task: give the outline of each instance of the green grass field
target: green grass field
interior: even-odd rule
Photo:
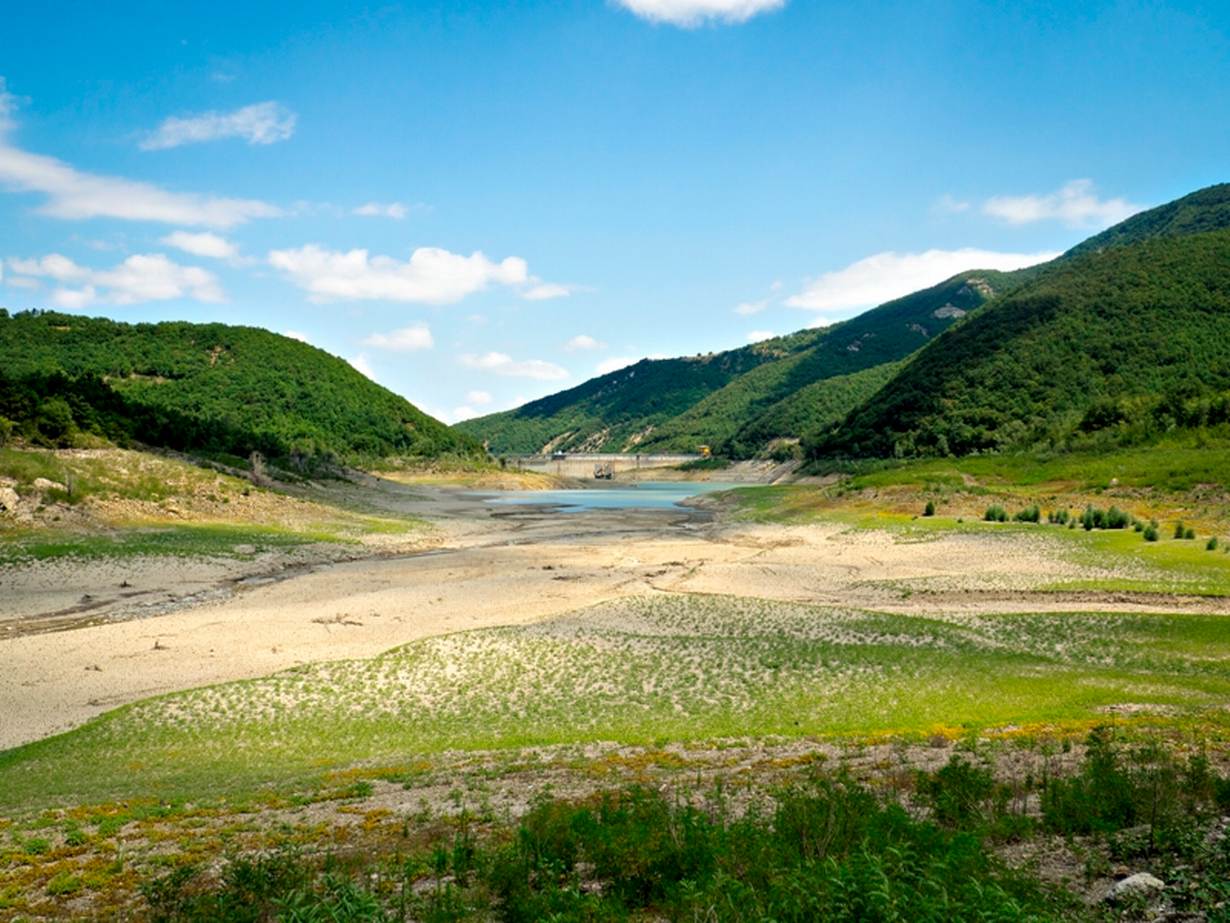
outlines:
[[[1154,714],[1160,720],[1224,727],[1230,720],[1223,704],[1230,698],[1230,620],[1204,615],[1024,614],[938,618],[836,610],[739,598],[655,596],[629,598],[528,627],[481,630],[424,640],[372,659],[307,665],[265,678],[172,694],[123,707],[69,733],[0,754],[0,811],[18,811],[47,805],[146,797],[248,796],[266,786],[309,786],[327,771],[360,762],[390,766],[418,755],[454,749],[516,748],[539,744],[813,736],[858,739],[1015,728],[1084,728],[1120,708]]]

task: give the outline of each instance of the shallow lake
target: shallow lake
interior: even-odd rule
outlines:
[[[532,491],[502,491],[488,497],[487,502],[504,505],[543,505],[559,507],[561,512],[574,512],[603,509],[669,509],[677,507],[681,501],[701,494],[733,488],[742,485],[713,482],[640,482],[635,484],[589,489]]]

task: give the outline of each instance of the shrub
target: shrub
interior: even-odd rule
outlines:
[[[1038,523],[1040,520],[1040,508],[1036,505],[1032,505],[1017,512],[1013,518],[1016,521],[1021,522]]]
[[[1143,537],[1145,541],[1152,542],[1158,541],[1159,537],[1158,528],[1154,525],[1149,525],[1143,529]]]
[[[1218,548],[1219,544],[1219,539],[1215,536],[1211,536],[1208,540],[1206,544],[1206,550],[1210,551],[1214,551]]]
[[[1174,539],[1184,539],[1186,534],[1186,529],[1182,519],[1176,523],[1174,531]]]
[[[1183,538],[1187,540],[1192,540],[1196,538],[1195,532],[1193,528],[1188,527],[1185,531]]]
[[[984,521],[993,522],[1008,522],[1008,513],[1001,505],[992,505],[986,509],[983,517]]]
[[[1070,518],[1070,512],[1066,509],[1061,510],[1053,510],[1048,513],[1048,522],[1053,524],[1064,525],[1068,525]]]
[[[936,510],[934,502],[929,500],[925,506],[923,514],[924,517],[931,517],[935,515]]]

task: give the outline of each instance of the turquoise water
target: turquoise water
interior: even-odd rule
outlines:
[[[636,484],[592,489],[533,491],[502,491],[491,496],[486,502],[504,505],[546,505],[559,507],[562,512],[574,512],[603,509],[674,509],[683,500],[701,494],[728,489],[740,485],[712,482],[641,482]]]

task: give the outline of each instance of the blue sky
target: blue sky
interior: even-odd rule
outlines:
[[[229,4],[11,4],[0,39],[0,306],[50,307],[129,320],[188,319],[253,324],[305,337],[446,420],[508,407],[640,357],[706,352],[835,320],[975,265],[1009,267],[1044,258],[1135,211],[1230,177],[1230,3],[824,3],[805,0],[569,0],[510,2]]]

